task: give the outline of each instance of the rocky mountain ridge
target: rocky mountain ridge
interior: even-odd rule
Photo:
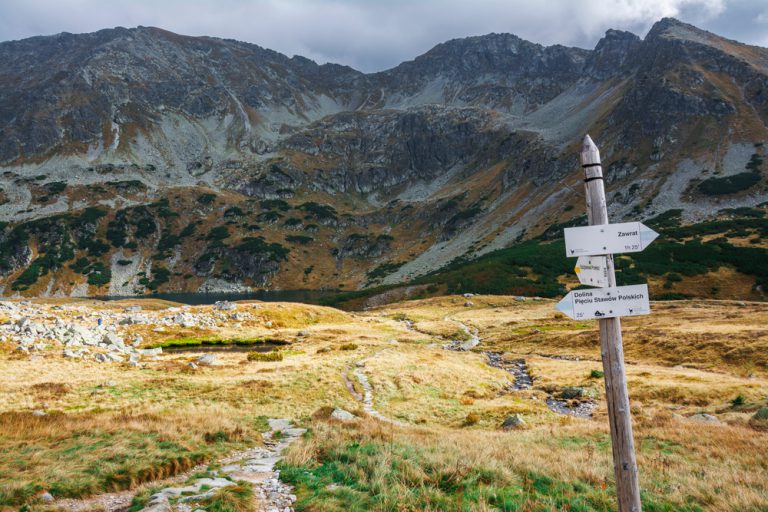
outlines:
[[[335,64],[319,65],[300,56],[288,57],[252,44],[206,37],[185,37],[156,28],[110,29],[90,34],[38,37],[0,44],[0,268],[5,294],[131,294],[152,291],[246,290],[256,288],[357,287],[404,282],[461,258],[472,257],[542,234],[552,225],[578,218],[582,209],[576,143],[588,130],[602,147],[613,219],[642,219],[678,209],[688,223],[716,217],[721,210],[761,205],[768,199],[763,162],[768,131],[768,50],[724,39],[673,19],[663,19],[643,38],[610,29],[593,50],[538,45],[505,33],[452,40],[390,70],[368,74]]]

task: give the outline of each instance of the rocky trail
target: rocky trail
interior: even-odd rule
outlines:
[[[295,428],[289,419],[269,419],[270,430],[263,435],[264,445],[233,453],[218,461],[221,469],[208,471],[208,477],[189,480],[191,476],[206,471],[207,465],[201,465],[172,478],[154,482],[154,486],[166,486],[151,496],[145,507],[141,511],[146,512],[201,512],[206,510],[198,503],[213,497],[223,489],[241,481],[253,484],[257,512],[293,512],[292,505],[296,499],[291,487],[281,482],[275,466],[282,457],[283,451],[304,433],[305,429]],[[84,512],[94,510],[102,510],[106,512],[123,512],[128,510],[136,491],[129,490],[116,493],[108,493],[81,500],[68,499],[54,502],[57,507],[68,512]]]
[[[509,361],[503,359],[501,352],[482,352],[488,359],[487,363],[490,366],[504,370],[510,373],[514,376],[515,380],[511,387],[514,390],[523,390],[532,388],[533,380],[530,374],[526,363],[524,359],[517,359]]]
[[[597,404],[593,399],[585,396],[582,388],[566,388],[557,396],[550,394],[546,400],[547,407],[555,413],[583,418],[590,418]],[[516,391],[531,389],[533,385],[533,378],[530,374],[526,361],[522,358],[510,360],[505,359],[502,352],[482,352],[487,358],[487,364],[492,367],[504,370],[514,376],[514,381],[509,389]],[[445,321],[451,321],[458,324],[467,335],[469,339],[465,340],[451,340],[442,347],[448,350],[461,351],[470,351],[479,345],[481,341],[477,331],[472,329],[464,323],[445,317]]]
[[[364,411],[371,416],[385,422],[400,426],[404,423],[385,416],[375,409],[374,402],[373,388],[363,370],[365,363],[364,361],[359,361],[356,365],[353,372],[358,381],[363,389],[362,403]]]

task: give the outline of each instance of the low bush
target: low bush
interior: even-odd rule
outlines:
[[[247,360],[251,362],[277,362],[283,360],[283,353],[278,351],[264,352],[258,352],[254,351],[247,354]]]

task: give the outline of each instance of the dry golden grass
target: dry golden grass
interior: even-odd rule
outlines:
[[[595,323],[576,323],[555,313],[552,301],[517,301],[510,297],[483,296],[470,299],[475,306],[466,308],[464,297],[447,297],[407,302],[356,314],[321,307],[280,303],[243,303],[238,308],[254,315],[240,326],[155,333],[150,326],[131,326],[151,344],[182,335],[227,338],[269,337],[290,340],[283,361],[248,363],[246,352],[219,352],[217,365],[189,369],[198,353],[169,353],[142,368],[63,359],[58,348],[31,359],[0,345],[0,465],[0,487],[12,489],[16,498],[2,497],[4,503],[21,503],[19,496],[50,488],[60,495],[86,494],[116,487],[125,487],[178,470],[199,459],[207,459],[254,439],[264,417],[289,417],[315,427],[320,434],[292,449],[291,464],[320,464],[333,444],[345,450],[355,441],[378,442],[385,436],[429,463],[445,469],[459,460],[464,468],[490,468],[498,485],[515,486],[531,494],[529,510],[549,510],[546,499],[525,486],[531,472],[562,482],[581,482],[594,503],[613,503],[600,486],[612,479],[602,379],[589,376],[601,367]],[[680,504],[690,499],[706,510],[748,510],[767,503],[764,477],[768,435],[748,428],[749,416],[767,397],[768,305],[709,301],[653,304],[654,315],[624,321],[628,376],[644,488],[653,499]],[[360,405],[348,390],[343,375],[359,361],[373,388],[376,409],[409,425],[400,429],[366,420],[355,427],[326,422],[314,412],[338,406],[361,415]],[[566,386],[583,386],[599,403],[593,421],[562,417],[547,409],[544,398]],[[501,351],[509,358],[525,358],[535,379],[531,391],[509,391],[510,373],[487,366],[483,350]],[[441,346],[460,331],[458,321],[478,330],[483,341],[475,352],[449,352]],[[499,424],[510,414],[521,414],[525,428],[509,433],[498,433]],[[725,424],[712,426],[683,418],[700,411],[716,414]],[[122,310],[126,304],[77,301],[80,306],[101,311]],[[164,316],[165,303],[137,301],[148,315]],[[139,472],[128,472],[115,461],[130,457]],[[403,470],[424,476],[429,469],[406,464]],[[747,403],[736,408],[729,403],[739,394]],[[29,412],[40,409],[50,413],[38,419]],[[393,501],[403,489],[392,483]],[[414,330],[407,329],[404,318],[414,321]],[[93,469],[97,463],[107,464],[101,473]],[[472,510],[491,509],[487,501]],[[189,311],[211,311],[207,305]],[[363,391],[348,373],[357,391]]]

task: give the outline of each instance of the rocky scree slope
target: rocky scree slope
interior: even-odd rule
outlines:
[[[4,294],[53,295],[325,287],[355,288],[380,283],[398,283],[437,269],[460,257],[474,257],[542,234],[551,226],[578,218],[582,209],[577,154],[579,138],[588,130],[602,147],[613,220],[642,219],[681,209],[684,222],[699,222],[725,209],[752,207],[766,202],[765,145],[768,135],[768,50],[727,40],[672,19],[659,21],[643,40],[630,33],[610,30],[593,50],[533,44],[506,33],[452,40],[390,70],[368,74],[334,64],[319,65],[300,56],[288,57],[255,45],[207,37],[186,37],[155,28],[109,29],[90,34],[38,37],[0,44],[0,270]]]

